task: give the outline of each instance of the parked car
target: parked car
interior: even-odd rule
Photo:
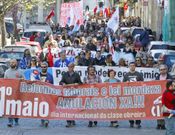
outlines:
[[[17,45],[19,46],[15,45],[6,45],[8,46],[4,46],[2,49],[2,51],[11,52],[23,52],[27,49],[29,49],[32,56],[36,56],[35,50],[30,46],[28,45]]]
[[[147,53],[151,55],[154,59],[156,62],[158,58],[161,54],[166,54],[175,53],[175,43],[171,42],[154,41],[150,42],[150,43],[147,48]]]
[[[32,36],[33,33],[37,33],[40,32],[41,36],[44,37],[46,35],[47,31],[43,29],[26,29],[23,34],[21,40],[24,41],[29,41],[31,36]]]
[[[26,41],[29,40],[33,33],[37,33],[40,32],[42,37],[43,37],[47,34],[45,33],[52,33],[52,30],[49,25],[46,25],[36,24],[34,25],[30,25],[28,29],[25,30],[23,34],[21,39],[22,41]]]
[[[0,54],[0,64],[3,65],[1,64],[7,65],[8,68],[9,66],[9,61],[12,59],[16,59],[19,63],[20,59],[22,59],[24,55],[24,52],[20,51],[15,51],[11,50],[13,51],[1,51]]]
[[[7,64],[0,63],[0,78],[4,78],[4,74],[5,72],[8,68]]]
[[[34,50],[36,54],[36,56],[40,56],[40,55],[42,51],[42,49],[39,42],[29,42],[21,41],[23,42],[18,42],[14,43],[18,46],[22,46],[20,45],[25,46],[26,45],[27,46],[31,46],[32,48],[32,50]]]

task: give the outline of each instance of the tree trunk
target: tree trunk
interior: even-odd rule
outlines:
[[[6,44],[6,31],[5,26],[4,15],[1,15],[0,20],[0,31],[1,39],[0,37],[1,40],[0,47],[4,47]]]
[[[12,11],[13,11],[12,16],[14,24],[14,30],[13,28],[14,32],[13,31],[14,35],[14,37],[18,42],[19,40],[17,28],[17,22],[18,16],[17,18],[18,9],[18,5],[16,5]]]

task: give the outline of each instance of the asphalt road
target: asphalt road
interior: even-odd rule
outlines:
[[[65,126],[66,122],[64,121],[58,121],[54,120],[50,121],[49,126],[50,127],[46,128],[40,127],[40,120],[36,119],[20,119],[19,123],[20,125],[19,126],[15,126],[11,128],[7,127],[7,124],[8,120],[4,118],[0,118],[0,135],[163,135],[165,134],[165,130],[157,130],[155,129],[156,125],[156,121],[148,121],[146,120],[142,121],[142,128],[140,129],[134,128],[130,128],[129,125],[128,121],[119,121],[119,125],[121,125],[117,128],[113,128],[109,127],[109,122],[99,122],[97,127],[89,128],[87,127],[88,123],[88,121],[76,121],[76,126],[71,128],[66,128]]]

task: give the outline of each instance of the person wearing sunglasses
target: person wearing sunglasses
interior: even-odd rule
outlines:
[[[48,63],[44,61],[45,62],[42,62],[40,66],[41,70],[39,71],[38,69],[34,69],[32,73],[32,76],[30,80],[34,81],[37,80],[43,82],[45,82],[53,84],[53,76],[49,73],[47,72],[48,68]],[[48,127],[49,121],[50,120],[42,119],[41,120],[41,127]]]

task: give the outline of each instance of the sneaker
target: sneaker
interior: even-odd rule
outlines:
[[[113,127],[118,128],[119,127],[118,123],[113,123]]]
[[[67,123],[66,127],[68,128],[74,126],[70,124],[72,123]]]
[[[130,128],[134,128],[134,124],[130,124]]]
[[[8,127],[12,127],[13,124],[12,123],[8,123],[7,125]]]
[[[76,125],[75,121],[72,121],[72,125],[75,126]]]
[[[94,121],[94,125],[96,128],[97,124],[97,121]]]
[[[157,130],[161,129],[161,125],[158,124],[156,128],[157,129],[159,129]]]
[[[166,129],[165,125],[162,125],[161,128],[161,130],[166,130]]]
[[[15,123],[15,126],[19,126],[19,123]]]
[[[44,127],[46,127],[47,129],[49,122],[47,121],[44,122]]]
[[[138,123],[137,128],[140,129],[141,127],[140,123],[139,125]]]
[[[91,122],[89,122],[88,127],[92,127],[93,125],[93,123]]]

